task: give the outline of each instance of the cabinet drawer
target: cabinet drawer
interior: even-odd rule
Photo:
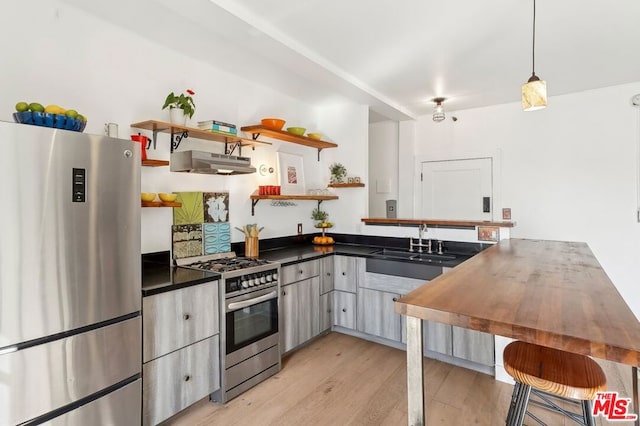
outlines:
[[[179,290],[171,291],[143,298],[143,362],[147,362],[158,357],[216,334],[219,330],[218,281],[192,286]]]
[[[281,268],[282,285],[290,284],[290,283],[310,278],[319,275],[320,267],[319,260],[314,260],[312,261],[308,261],[286,266]]]
[[[154,360],[143,365],[143,425],[155,425],[217,390],[220,386],[219,357],[219,335],[204,340]]]

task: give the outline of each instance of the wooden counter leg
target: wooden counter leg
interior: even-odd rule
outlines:
[[[408,409],[408,426],[422,426],[426,424],[425,419],[424,386],[423,351],[423,341],[422,320],[411,316],[406,316],[407,342],[407,387]]]

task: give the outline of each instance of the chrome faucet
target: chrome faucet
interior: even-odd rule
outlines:
[[[418,252],[421,253],[423,252],[423,247],[428,247],[429,253],[431,253],[431,241],[430,239],[427,246],[422,243],[423,239],[424,233],[428,231],[428,228],[426,224],[420,224],[418,228],[419,237],[418,238],[418,242],[414,244],[414,239],[410,236],[410,247],[408,251],[413,252],[414,247],[418,247]]]

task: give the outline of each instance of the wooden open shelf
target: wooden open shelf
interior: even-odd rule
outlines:
[[[142,166],[150,167],[154,167],[167,166],[170,164],[169,161],[165,160],[145,159],[147,160],[142,160]]]
[[[144,207],[181,207],[183,203],[177,202],[173,202],[153,201],[149,202],[141,201],[141,206]]]
[[[403,219],[381,218],[362,218],[361,221],[368,225],[419,225],[423,224],[435,226],[452,227],[469,227],[482,226],[505,227],[511,228],[515,226],[516,222],[505,221],[501,222],[483,221],[448,220],[434,219]]]
[[[244,132],[251,133],[254,141],[262,134],[262,135],[292,143],[314,148],[318,149],[318,159],[319,161],[320,150],[328,148],[336,148],[338,145],[334,143],[316,139],[310,138],[306,136],[298,136],[285,131],[272,129],[261,125],[252,125],[250,126],[245,126],[240,129]]]
[[[334,200],[339,199],[339,197],[334,195],[263,195],[253,194],[249,197],[253,200],[269,199],[278,200],[318,200],[316,201]]]
[[[258,146],[273,145],[269,142],[266,142],[235,136],[228,135],[221,133],[183,126],[155,120],[143,121],[129,125],[133,128],[148,130],[152,131],[154,142],[157,138],[157,133],[167,133],[178,139],[177,141],[172,140],[172,152],[184,137],[193,137],[198,139],[234,145],[231,151],[237,146],[241,154],[241,147],[250,147],[254,148]]]
[[[331,183],[327,186],[329,187],[338,188],[348,188],[361,187],[365,187],[365,183]]]
[[[252,201],[252,217],[255,212],[255,206],[259,201],[264,199],[277,200],[308,200],[317,201],[318,205],[318,208],[320,208],[320,204],[324,201],[331,200],[336,200],[340,198],[335,195],[260,195],[255,192],[249,197]]]

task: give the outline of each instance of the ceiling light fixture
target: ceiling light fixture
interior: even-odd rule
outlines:
[[[522,87],[522,105],[524,111],[532,111],[541,109],[547,106],[547,97],[546,82],[535,75],[535,27],[536,5],[536,0],[533,0],[533,34],[532,65],[532,75],[527,82]]]
[[[438,122],[442,121],[445,119],[445,115],[444,110],[442,104],[445,100],[446,99],[442,97],[438,97],[431,100],[436,103],[436,107],[434,109],[432,119],[433,117],[433,121]]]

